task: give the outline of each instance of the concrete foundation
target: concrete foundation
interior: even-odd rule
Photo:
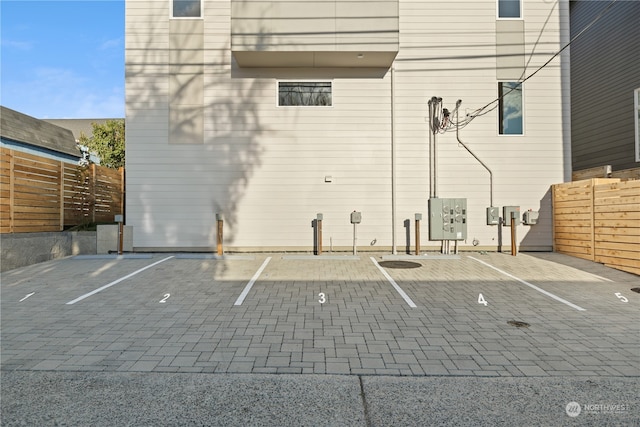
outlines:
[[[1,234],[0,239],[0,272],[6,271],[42,262],[74,255],[96,253],[96,232],[86,231],[78,232],[51,232],[27,233]]]

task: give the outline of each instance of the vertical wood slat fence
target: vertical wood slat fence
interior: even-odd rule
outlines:
[[[5,148],[1,148],[0,165],[0,233],[60,231],[66,226],[78,225],[90,222],[112,222],[114,215],[123,213],[124,193],[124,171],[93,165],[84,168],[77,165]]]
[[[591,179],[556,185],[552,186],[553,200],[554,236],[554,251],[597,262],[625,271],[640,274],[640,180],[623,181],[617,179]]]

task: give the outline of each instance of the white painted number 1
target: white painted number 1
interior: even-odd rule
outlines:
[[[622,295],[619,292],[614,294],[619,298],[621,302],[627,303],[628,301],[628,299]]]
[[[170,296],[170,294],[168,293],[166,294],[165,294],[163,299],[158,302],[160,303],[165,303],[166,301]]]
[[[486,306],[488,305],[488,303],[484,298],[482,294],[480,292],[478,299],[478,303],[483,305]]]
[[[323,293],[319,293],[319,302],[320,304],[324,304],[326,301],[326,295]]]

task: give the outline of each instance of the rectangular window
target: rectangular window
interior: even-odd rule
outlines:
[[[635,133],[635,142],[636,158],[636,162],[640,162],[640,87],[634,91],[634,111]]]
[[[202,17],[202,13],[201,0],[172,0],[172,18],[198,18]]]
[[[497,0],[498,18],[516,19],[522,17],[521,4],[521,0]]]
[[[523,99],[522,95],[523,89],[522,84],[517,82],[498,82],[498,93],[499,103],[498,107],[499,125],[499,135],[523,135]]]
[[[332,106],[332,82],[278,82],[278,106]]]

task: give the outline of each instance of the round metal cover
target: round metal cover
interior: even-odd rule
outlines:
[[[383,261],[379,262],[379,265],[385,268],[402,269],[418,268],[422,266],[420,263],[408,261],[396,260],[391,260],[389,261]]]
[[[520,321],[511,320],[507,322],[510,325],[520,328],[526,328],[530,326],[528,323]]]

